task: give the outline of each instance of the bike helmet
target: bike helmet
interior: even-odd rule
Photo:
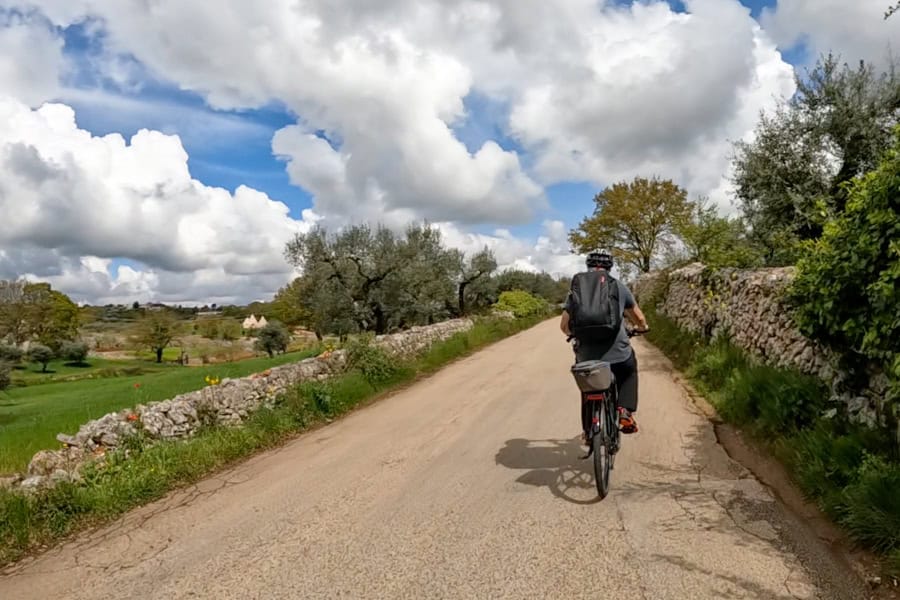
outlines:
[[[613,258],[611,253],[605,249],[591,251],[587,256],[586,261],[586,266],[589,268],[601,268],[609,270],[613,267]]]

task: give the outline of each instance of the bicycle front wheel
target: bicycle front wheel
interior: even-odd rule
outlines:
[[[611,457],[609,453],[608,424],[608,414],[598,402],[594,412],[594,416],[599,419],[599,429],[592,438],[593,461],[595,474],[595,479],[598,495],[602,499],[608,495],[610,479]]]

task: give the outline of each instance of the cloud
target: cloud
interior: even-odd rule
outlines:
[[[780,0],[775,8],[765,8],[760,19],[763,27],[783,49],[789,49],[799,44],[807,45],[810,62],[814,62],[819,56],[833,52],[851,65],[863,59],[885,68],[890,54],[896,56],[900,49],[900,20],[897,15],[885,20],[884,15],[891,2],[882,0]]]
[[[4,215],[0,238],[4,258],[0,262],[4,276],[29,273],[66,283],[67,289],[80,290],[76,275],[88,273],[90,281],[102,288],[85,288],[84,297],[101,297],[121,283],[149,285],[162,297],[183,299],[210,296],[253,297],[263,286],[269,293],[293,273],[283,257],[284,244],[296,233],[307,230],[316,216],[308,210],[301,221],[290,217],[288,206],[244,185],[233,193],[204,185],[189,175],[186,153],[178,137],[142,129],[128,142],[117,133],[98,138],[76,126],[74,110],[62,104],[46,104],[36,111],[11,98],[0,98],[0,214]],[[85,267],[84,256],[107,260],[125,256],[145,264],[148,271],[139,277],[120,267],[116,278]]]
[[[728,168],[731,143],[749,134],[760,110],[770,107],[781,97],[794,94],[793,73],[744,7],[733,1],[697,0],[687,3],[690,14],[674,13],[664,4],[635,4],[628,8],[610,9],[604,18],[595,19],[582,51],[588,56],[581,70],[561,82],[558,78],[528,87],[515,103],[511,117],[512,128],[536,157],[536,169],[544,181],[586,180],[602,185],[641,174],[670,177],[696,194],[709,194],[721,187],[723,174]]]
[[[519,239],[502,228],[536,221],[548,206],[543,186],[562,181],[587,181],[600,185],[639,174],[670,176],[696,194],[709,193],[725,207],[730,142],[750,135],[759,111],[794,93],[793,74],[772,41],[736,0],[688,0],[686,13],[675,12],[664,2],[621,4],[594,0],[400,0],[370,1],[296,0],[205,2],[195,0],[10,0],[9,4],[32,12],[26,36],[0,29],[0,47],[15,58],[0,80],[31,108],[48,98],[63,99],[82,115],[105,110],[123,130],[141,129],[131,140],[115,135],[96,137],[76,126],[72,108],[54,103],[35,111],[10,99],[0,101],[0,208],[15,224],[0,231],[0,247],[21,272],[44,272],[88,297],[111,298],[151,292],[167,298],[269,295],[290,273],[281,256],[284,241],[319,217],[328,225],[378,220],[396,228],[423,218],[440,224],[449,242],[464,248],[491,245],[504,265],[568,274],[580,267],[580,259],[569,254],[564,222],[548,221],[537,240]],[[313,210],[297,221],[283,204],[245,186],[229,193],[192,179],[181,139],[217,132],[212,144],[234,144],[260,133],[232,116],[135,100],[105,92],[59,89],[61,40],[47,28],[44,17],[57,27],[88,23],[85,31],[102,48],[89,57],[96,81],[140,91],[142,77],[201,95],[212,110],[252,109],[279,103],[297,116],[297,123],[275,133],[271,151],[284,162],[291,181],[313,194]],[[468,147],[457,136],[467,122],[504,136]],[[495,127],[484,127],[485,114],[466,115],[467,99],[483,98]],[[126,256],[144,265],[139,269],[98,262]],[[492,236],[469,232],[475,223],[499,227]]]
[[[4,12],[0,6],[0,88],[4,93],[13,95],[32,107],[55,94],[58,88],[60,75],[64,71],[66,63],[62,55],[63,41],[54,35],[45,19],[30,13],[24,15]],[[23,54],[27,50],[27,61]]]
[[[518,269],[533,272],[547,272],[554,276],[570,276],[583,269],[583,257],[569,253],[568,231],[564,223],[556,220],[543,222],[542,232],[533,243],[515,236],[507,230],[499,229],[492,235],[468,232],[449,222],[435,224],[447,244],[460,249],[468,255],[476,253],[486,247],[492,250],[498,262],[498,269]]]
[[[249,2],[204,3],[197,0],[146,2],[135,0],[33,0],[52,20],[62,26],[87,18],[98,20],[111,54],[134,56],[150,73],[205,96],[214,108],[246,108],[280,100],[300,117],[299,123],[276,136],[273,150],[287,160],[291,177],[314,194],[316,211],[337,222],[380,215],[398,219],[410,214],[431,220],[470,223],[520,224],[533,220],[546,205],[541,185],[573,179],[604,184],[640,173],[672,177],[701,194],[720,188],[732,141],[749,133],[744,115],[771,106],[776,96],[793,93],[792,71],[738,0],[690,0],[687,14],[674,12],[666,2],[636,3],[626,7],[609,2],[574,0],[549,4],[538,0],[388,0],[380,2],[313,0],[269,2],[264,10]],[[470,153],[453,132],[465,118],[464,99],[478,93],[511,108],[502,127],[524,148],[525,154],[489,141]]]

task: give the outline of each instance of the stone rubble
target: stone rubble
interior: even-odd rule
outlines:
[[[277,367],[239,379],[224,379],[217,384],[169,399],[111,413],[82,425],[76,435],[60,434],[56,437],[63,445],[63,449],[39,451],[32,459],[24,476],[14,476],[0,481],[0,487],[14,487],[27,492],[48,487],[62,481],[78,481],[85,465],[105,455],[106,451],[119,448],[125,440],[140,430],[151,441],[189,438],[203,425],[239,425],[255,411],[263,407],[271,407],[291,388],[301,382],[325,380],[342,372],[346,364],[345,351],[337,350],[317,357]],[[373,342],[390,354],[402,359],[420,354],[433,344],[470,329],[474,324],[470,319],[457,319],[428,326],[416,327],[399,333],[377,336]]]

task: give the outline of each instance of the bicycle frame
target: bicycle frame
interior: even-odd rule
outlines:
[[[585,432],[587,437],[585,441],[589,447],[589,451],[582,459],[594,456],[594,467],[597,490],[602,500],[609,492],[609,476],[614,467],[615,457],[620,448],[621,434],[618,411],[618,384],[614,373],[609,372],[610,378],[607,389],[590,390],[579,384],[582,389],[582,417],[584,426],[585,411],[589,410],[590,420],[589,426]],[[567,341],[573,342],[573,349],[577,357],[578,343],[573,336],[569,336]],[[629,338],[646,332],[637,330],[626,330]]]
[[[610,442],[609,451],[612,459],[619,449],[620,433],[618,418],[617,385],[614,381],[612,386],[606,390],[586,392],[582,392],[582,403],[586,403],[590,406],[591,424],[588,441],[589,446],[593,437],[600,434],[601,422],[607,426],[606,433],[607,438]],[[601,419],[600,411],[605,411],[606,419]]]

